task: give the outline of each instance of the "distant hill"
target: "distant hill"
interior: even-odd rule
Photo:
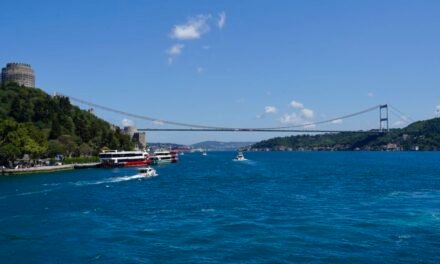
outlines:
[[[0,165],[11,166],[14,160],[22,158],[25,153],[34,158],[50,158],[59,154],[70,157],[95,155],[103,148],[131,150],[133,146],[129,136],[122,134],[118,127],[115,127],[94,115],[71,104],[68,98],[60,96],[51,96],[39,89],[23,87],[13,83],[9,83],[0,87]]]
[[[393,129],[388,133],[381,134],[376,131],[372,131],[368,133],[356,133],[346,132],[330,134],[310,135],[301,135],[282,137],[278,137],[262,141],[252,145],[251,149],[289,150],[381,150],[385,149],[392,150],[440,150],[440,118],[435,118],[427,120],[415,122],[402,129]]]
[[[194,148],[201,148],[216,151],[234,151],[240,148],[250,146],[256,142],[230,142],[210,141],[203,141],[205,142],[201,142],[191,145]]]

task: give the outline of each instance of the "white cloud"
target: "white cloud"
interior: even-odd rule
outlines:
[[[338,119],[334,120],[330,123],[335,124],[339,124],[343,123],[343,120],[341,119]]]
[[[303,119],[295,113],[290,113],[292,114],[286,114],[279,119],[279,122],[283,124],[286,124],[299,125],[303,123]]]
[[[198,39],[204,34],[210,31],[210,27],[207,21],[212,15],[198,15],[195,17],[189,18],[185,24],[175,25],[172,30],[170,37],[181,40],[185,40]]]
[[[263,115],[256,115],[257,120],[258,119],[262,119],[263,117]]]
[[[305,124],[304,127],[306,129],[311,129],[316,128],[316,125],[314,124]]]
[[[302,114],[303,117],[307,119],[312,119],[314,116],[314,111],[310,109],[305,108],[301,110]]]
[[[226,13],[224,12],[220,12],[222,13],[219,13],[218,25],[219,29],[222,29],[224,27],[226,20]]]
[[[368,95],[366,96],[370,97],[374,97],[374,93],[372,92],[370,92],[366,94]]]
[[[122,123],[124,127],[129,126],[134,126],[134,121],[126,118],[125,117],[122,121]]]
[[[278,111],[276,107],[272,106],[266,106],[265,109],[265,113],[270,113],[274,114],[278,112],[276,111]]]
[[[300,109],[304,108],[304,105],[302,103],[292,100],[294,101],[291,101],[290,105],[291,107],[296,109]]]
[[[184,46],[183,44],[176,44],[172,46],[167,50],[166,49],[166,53],[170,55],[168,58],[168,63],[171,64],[174,62],[175,58],[181,54],[183,50]]]
[[[172,46],[167,50],[167,53],[170,55],[176,56],[181,54],[184,47],[184,45],[182,44],[176,44]]]
[[[164,125],[164,122],[160,120],[155,120],[152,122],[156,125]]]
[[[284,125],[288,125],[301,126],[306,129],[312,129],[316,127],[316,124],[311,123],[310,119],[309,117],[313,116],[313,111],[309,109],[302,109],[307,113],[308,117],[306,117],[303,112],[300,116],[296,113],[286,114],[279,118],[279,122]],[[312,112],[310,114],[309,110],[310,111]]]
[[[197,70],[197,73],[201,73],[204,72],[204,68],[203,67],[199,67],[195,70]]]

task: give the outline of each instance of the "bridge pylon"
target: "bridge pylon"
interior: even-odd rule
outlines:
[[[388,105],[386,104],[379,106],[380,116],[380,126],[379,131],[382,132],[383,132],[385,128],[387,133],[388,131],[389,133],[389,126],[388,109]]]

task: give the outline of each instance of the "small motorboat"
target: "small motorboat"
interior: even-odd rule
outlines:
[[[246,159],[243,154],[242,152],[238,152],[237,156],[235,157],[234,161],[242,161],[246,160]]]
[[[205,151],[203,151],[202,155],[205,156],[207,156],[207,152]]]
[[[138,170],[138,174],[146,177],[157,176],[156,170],[150,167],[146,167],[142,168],[139,168]]]

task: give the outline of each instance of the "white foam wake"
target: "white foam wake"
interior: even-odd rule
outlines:
[[[97,181],[80,181],[73,184],[77,186],[92,185],[96,185],[108,183],[113,183],[127,181],[147,178],[154,177],[156,176],[148,176],[137,174],[138,175],[127,176],[115,177],[101,180]]]

